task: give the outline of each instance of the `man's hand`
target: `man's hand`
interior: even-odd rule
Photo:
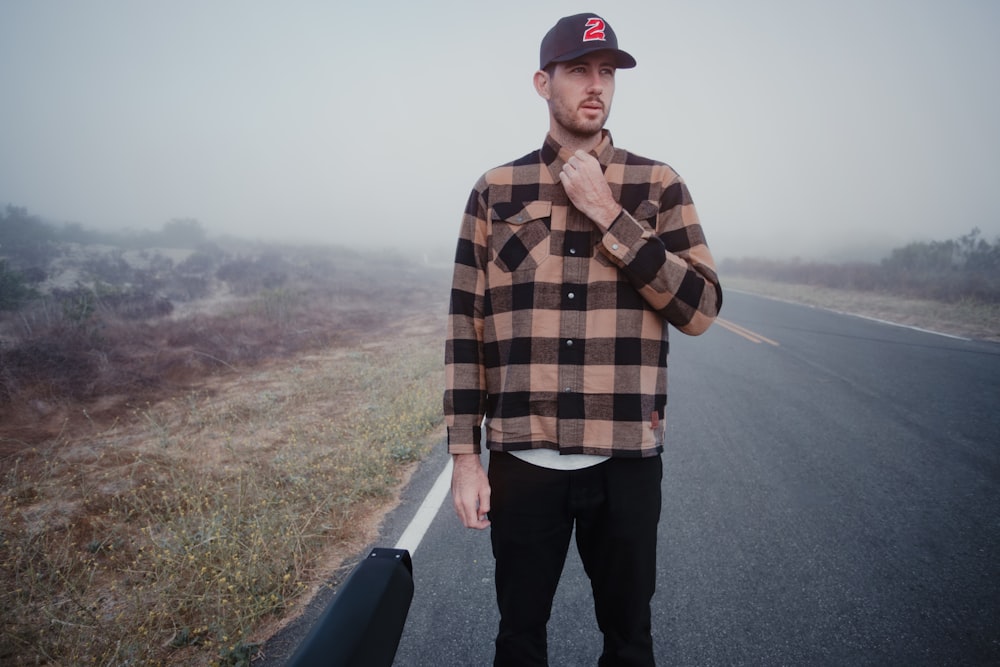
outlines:
[[[490,510],[490,496],[491,492],[487,476],[478,454],[459,454],[453,456],[452,494],[454,506],[458,517],[466,528],[484,529],[491,525],[486,515]]]
[[[602,232],[606,232],[623,209],[614,199],[599,163],[592,155],[579,149],[564,165],[559,175],[565,190],[573,205],[598,225]]]

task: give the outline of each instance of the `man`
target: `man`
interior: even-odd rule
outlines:
[[[650,601],[655,587],[656,532],[660,514],[668,323],[693,336],[707,330],[723,300],[714,265],[684,181],[669,167],[614,147],[605,126],[614,94],[616,70],[635,67],[635,58],[619,48],[614,30],[597,14],[580,14],[561,19],[543,38],[534,86],[549,108],[550,129],[541,149],[486,173],[475,186],[465,209],[456,256],[447,339],[445,408],[449,451],[453,456],[452,494],[456,511],[466,528],[491,528],[500,623],[494,665],[547,665],[546,626],[574,526],[579,553],[591,582],[597,619],[605,641],[599,665],[653,665]],[[488,476],[479,459],[483,423],[490,455]]]

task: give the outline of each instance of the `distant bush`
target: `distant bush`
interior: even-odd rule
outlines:
[[[892,289],[911,294],[922,294],[938,300],[952,300],[966,298],[992,303],[1000,303],[1000,239],[992,244],[981,238],[979,229],[973,229],[970,233],[957,239],[940,242],[915,243],[893,250],[890,256],[882,261],[881,268]]]
[[[7,205],[0,215],[0,257],[5,257],[13,268],[23,269],[34,267],[44,268],[59,252],[55,243],[56,237],[56,229],[36,216],[30,215],[26,208]]]
[[[195,275],[173,275],[163,287],[164,297],[172,301],[188,302],[207,297],[211,290],[211,281],[207,278]]]
[[[165,316],[172,313],[174,307],[169,299],[144,290],[126,291],[116,290],[99,296],[99,306],[118,317],[129,320],[142,320]]]
[[[15,311],[21,308],[25,303],[38,296],[38,292],[29,286],[29,282],[23,273],[8,269],[6,260],[0,260],[0,311]]]
[[[1000,238],[991,243],[981,237],[981,231],[977,228],[954,240],[912,243],[894,250],[879,263],[822,263],[797,260],[730,259],[721,263],[720,272],[773,281],[864,291],[878,291],[943,301],[973,300],[985,303],[1000,303]]]
[[[160,244],[166,247],[194,249],[206,241],[206,233],[200,222],[194,219],[174,219],[164,224],[160,236]]]
[[[52,399],[58,397],[80,399],[92,397],[101,377],[100,366],[109,351],[93,328],[87,329],[72,325],[68,322],[45,331],[43,335],[25,341],[11,349],[0,349],[3,372],[0,383],[0,407],[12,404],[21,397]]]
[[[252,295],[264,290],[272,290],[280,287],[285,284],[293,267],[277,253],[267,252],[254,259],[242,258],[234,260],[222,265],[215,274],[217,278],[227,283],[233,293],[242,296]]]
[[[45,281],[48,277],[47,271],[39,267],[30,267],[23,270],[20,273],[25,282],[36,285]]]
[[[112,284],[124,284],[134,282],[136,275],[136,270],[125,260],[121,249],[115,249],[108,253],[90,258],[83,262],[82,268],[89,278],[96,281],[101,281]]]
[[[179,272],[186,274],[203,275],[207,274],[213,270],[217,264],[217,258],[203,251],[196,251],[176,267]]]

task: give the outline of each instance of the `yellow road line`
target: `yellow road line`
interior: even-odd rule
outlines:
[[[728,330],[755,343],[766,343],[776,347],[779,346],[779,343],[743,327],[718,317],[716,321],[719,325]]]

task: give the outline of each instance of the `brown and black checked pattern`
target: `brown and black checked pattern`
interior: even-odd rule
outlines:
[[[569,154],[549,136],[541,149],[486,173],[475,186],[465,209],[456,255],[446,348],[446,388],[444,401],[450,453],[479,453],[484,414],[488,448],[507,451],[546,447],[564,452],[622,456],[650,456],[662,451],[667,384],[668,323],[693,336],[705,331],[717,315],[723,297],[712,259],[686,185],[670,167],[615,148],[608,133],[594,152],[623,211],[605,233],[571,205],[557,176]]]

